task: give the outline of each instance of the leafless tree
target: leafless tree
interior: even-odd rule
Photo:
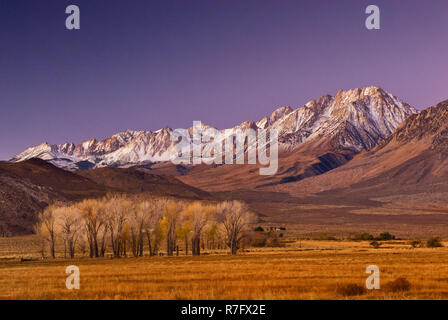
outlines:
[[[74,258],[75,254],[75,245],[80,233],[81,225],[81,216],[77,208],[73,207],[64,206],[58,208],[55,212],[58,233],[61,234],[65,245],[64,249],[68,247],[69,254],[70,258]]]
[[[246,205],[239,201],[225,201],[227,202],[220,203],[217,208],[218,220],[222,225],[224,229],[226,237],[226,243],[229,248],[232,255],[235,255],[240,247],[243,239],[250,223],[253,222],[254,218],[253,214],[249,210]]]
[[[120,257],[120,253],[122,250],[121,246],[123,245],[122,236],[124,226],[132,209],[132,204],[130,200],[126,197],[122,195],[109,195],[104,199],[106,208],[106,213],[105,217],[106,221],[109,231],[113,255],[115,257]]]
[[[153,237],[154,239],[153,233],[155,232],[158,225],[163,217],[164,208],[167,200],[164,198],[160,198],[152,197],[148,199],[143,199],[138,203],[137,209],[144,218],[144,223],[142,223],[143,228],[146,235],[148,246],[148,251],[151,256],[155,254],[154,251]],[[143,248],[143,240],[142,244],[141,248]]]
[[[148,212],[151,205],[149,201],[145,201],[141,199],[135,199],[129,215],[129,223],[131,238],[132,252],[135,257],[139,256],[143,256],[144,244],[144,233],[146,229],[148,224],[149,216]]]
[[[50,205],[41,212],[39,213],[38,218],[38,222],[36,226],[36,230],[39,235],[49,243],[50,249],[50,254],[53,259],[55,258],[56,229],[56,221],[55,217],[58,206],[54,205]]]
[[[90,257],[97,257],[104,256],[106,241],[107,228],[105,210],[104,206],[97,200],[87,199],[78,204],[78,206],[83,220],[84,228],[88,240],[89,248],[89,253]]]
[[[164,211],[164,216],[166,223],[166,232],[167,254],[168,256],[172,256],[176,248],[177,240],[176,228],[179,221],[180,215],[183,209],[183,205],[177,201],[169,200],[166,204]]]
[[[210,205],[205,205],[198,201],[196,201],[187,206],[183,212],[183,219],[185,224],[188,225],[191,231],[192,251],[192,255],[200,255],[201,241],[201,236],[204,228],[207,224],[212,218],[215,212],[214,208]]]

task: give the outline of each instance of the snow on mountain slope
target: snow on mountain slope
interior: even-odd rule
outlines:
[[[374,147],[383,139],[390,135],[395,128],[409,116],[418,112],[412,107],[378,87],[366,87],[368,88],[344,91],[340,90],[335,97],[327,95],[312,101],[290,113],[281,120],[276,122],[272,127],[280,130],[281,141],[289,148],[310,140],[322,138],[328,138],[333,139],[333,146],[338,146],[344,149],[352,150],[356,152]]]
[[[340,90],[335,96],[325,95],[296,109],[287,106],[277,109],[270,115],[256,122],[246,121],[224,133],[228,134],[238,129],[278,129],[280,149],[287,152],[293,152],[295,148],[306,142],[327,143],[332,147],[355,152],[371,148],[390,135],[395,128],[409,116],[417,112],[415,109],[379,87],[360,88],[346,91]],[[91,139],[83,142],[76,146],[72,143],[66,143],[58,145],[50,145],[46,143],[27,149],[14,157],[9,161],[18,162],[33,158],[40,158],[51,162],[57,166],[70,170],[79,170],[100,167],[114,166],[119,167],[148,162],[158,162],[169,161],[175,144],[170,140],[171,128],[164,128],[156,131],[134,131],[130,130],[116,134],[109,138],[102,140]]]

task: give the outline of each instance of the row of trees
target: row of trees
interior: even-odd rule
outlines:
[[[166,253],[171,256],[179,252],[179,242],[183,243],[187,255],[190,247],[193,255],[200,255],[201,249],[205,247],[213,249],[228,247],[231,254],[236,254],[242,242],[248,231],[249,224],[253,222],[254,217],[243,203],[238,201],[229,201],[218,203],[208,203],[200,201],[190,202],[146,195],[132,196],[116,194],[109,194],[103,198],[97,199],[90,199],[70,205],[56,204],[48,206],[44,211],[39,214],[36,232],[41,238],[41,252],[43,257],[48,246],[51,258],[56,256],[56,244],[62,241],[64,248],[64,255],[74,258],[77,249],[84,254],[88,251],[90,257],[104,257],[108,249],[116,257],[126,256],[130,249],[133,256],[144,256],[145,246],[149,255],[157,255],[164,246]]]

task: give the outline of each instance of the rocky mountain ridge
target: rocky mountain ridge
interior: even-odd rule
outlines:
[[[295,109],[289,106],[279,108],[270,115],[256,121],[246,121],[232,128],[220,131],[225,135],[233,133],[238,129],[275,129],[279,131],[279,147],[282,152],[292,152],[305,143],[313,142],[317,146],[323,143],[327,144],[328,148],[356,152],[369,149],[377,145],[391,134],[394,129],[409,116],[417,113],[416,109],[379,87],[374,86],[361,89],[339,90],[335,96],[325,95],[302,106]],[[173,129],[166,127],[156,131],[137,131],[129,130],[116,134],[109,138],[102,140],[93,139],[85,141],[77,145],[70,143],[51,145],[45,142],[37,146],[31,147],[12,158],[10,162],[18,162],[33,158],[38,158],[48,161],[61,168],[73,171],[104,167],[124,167],[146,163],[166,162],[170,160],[175,144],[170,138]]]

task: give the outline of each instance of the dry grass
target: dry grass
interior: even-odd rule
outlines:
[[[250,250],[234,257],[224,254],[195,257],[154,257],[111,259],[95,259],[82,258],[71,260],[64,259],[22,262],[18,259],[0,259],[0,299],[448,299],[448,248],[424,248],[410,249],[410,245],[399,241],[392,242],[384,248],[372,249],[367,242],[305,241],[300,244],[296,243],[287,248]],[[365,272],[366,267],[372,264],[378,265],[381,272],[381,284],[387,284],[400,277],[406,277],[410,284],[409,290],[368,290],[357,295],[346,295],[337,289],[350,284],[355,284],[363,287],[367,276]],[[73,264],[79,266],[81,274],[81,290],[69,290],[65,288],[65,267]],[[5,246],[0,240],[0,249]]]

